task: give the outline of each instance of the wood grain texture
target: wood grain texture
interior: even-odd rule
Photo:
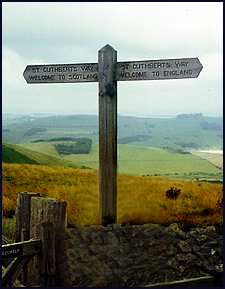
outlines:
[[[31,263],[29,274],[29,281],[30,285],[35,284],[41,284],[42,286],[46,286],[54,283],[59,284],[58,276],[60,276],[57,265],[62,253],[61,246],[65,235],[66,221],[66,201],[58,201],[54,199],[50,198],[43,198],[33,197],[31,201],[30,234],[30,238],[37,238],[41,239],[42,243],[42,249],[40,254],[38,257],[34,257]],[[43,282],[48,284],[43,284]]]
[[[35,196],[40,196],[40,194],[39,193],[27,192],[20,192],[17,199],[16,214],[15,212],[16,218],[16,242],[25,241],[29,240],[30,238],[30,208],[31,198]]]
[[[42,252],[41,256],[40,273],[41,280],[40,283],[41,285],[46,287],[55,286],[56,284],[56,273],[57,275],[56,268],[56,233],[54,229],[54,225],[50,222],[46,222],[42,224],[40,232],[40,237],[42,241]]]
[[[111,224],[116,222],[117,185],[117,86],[116,75],[117,53],[111,46],[107,45],[100,50],[98,55],[99,73],[99,167],[100,201],[100,208],[101,224],[106,225]]]
[[[39,193],[29,192],[21,192],[18,196],[17,200],[16,213],[16,242],[25,241],[29,240],[30,238],[30,210],[31,198],[35,196],[40,196],[40,194]],[[21,275],[21,280],[25,285],[27,282],[27,278],[28,270],[27,263],[25,263],[23,268],[22,277]]]

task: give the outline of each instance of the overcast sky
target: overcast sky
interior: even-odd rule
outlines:
[[[66,84],[42,84],[28,85],[23,78],[23,72],[27,64],[75,63],[86,62],[97,62],[98,50],[108,43],[117,50],[118,61],[145,60],[191,57],[198,57],[203,65],[203,69],[198,78],[173,80],[118,82],[118,110],[120,114],[149,116],[154,115],[175,115],[181,113],[194,113],[201,112],[206,115],[222,116],[222,84],[223,74],[222,59],[223,47],[222,42],[223,2],[181,2],[157,3],[131,2],[123,3],[59,2],[37,3],[21,2],[9,3],[2,3],[3,29],[3,112],[10,113],[98,113],[98,83]]]

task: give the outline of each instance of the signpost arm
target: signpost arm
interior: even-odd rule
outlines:
[[[106,225],[116,223],[117,187],[117,86],[116,75],[117,53],[111,46],[107,45],[98,51],[99,85],[99,178],[100,200],[100,210],[101,224],[105,226]]]

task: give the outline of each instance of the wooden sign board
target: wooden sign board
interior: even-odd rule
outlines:
[[[155,60],[123,62],[119,62],[117,68],[117,81],[146,80],[152,80],[173,79],[196,78],[199,74],[203,67],[198,58],[182,58],[180,59],[175,59]]]
[[[203,67],[198,58],[182,58],[180,59],[150,60],[142,61],[117,62],[116,67],[116,77],[117,81],[151,80],[172,79],[197,78]],[[28,65],[25,70],[23,75],[27,83],[67,83],[90,82],[97,82],[99,78],[98,75],[98,63],[84,63],[82,64],[65,64],[43,65]]]
[[[2,258],[14,258],[16,257],[23,256],[23,249],[21,245],[14,245],[13,247],[10,245],[4,245],[6,246],[2,246]]]
[[[2,246],[2,250],[1,255],[2,253],[2,258],[13,258],[17,257],[33,255],[39,252],[41,247],[41,241],[39,240],[27,240],[29,241],[25,241],[11,244],[3,245]]]
[[[26,81],[33,84],[38,83],[66,83],[89,82],[98,82],[98,63],[84,63],[82,64],[65,64],[43,65],[28,65],[25,70],[23,75]]]

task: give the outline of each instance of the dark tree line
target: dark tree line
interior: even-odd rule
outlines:
[[[58,153],[67,155],[70,154],[86,154],[90,153],[91,148],[92,144],[92,140],[87,138],[79,138],[81,139],[76,139],[76,142],[72,143],[61,143],[55,144],[55,147]]]

